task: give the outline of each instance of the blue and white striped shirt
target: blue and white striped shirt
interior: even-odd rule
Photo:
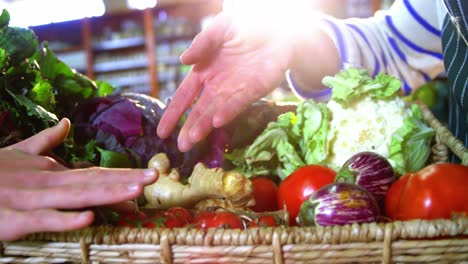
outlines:
[[[448,50],[443,50],[441,38],[442,37],[444,20],[448,14],[454,15],[446,6],[442,0],[396,0],[390,9],[379,11],[372,17],[364,19],[360,18],[338,19],[331,17],[324,17],[322,29],[333,41],[341,58],[342,67],[355,66],[368,69],[371,74],[375,75],[381,71],[395,76],[403,81],[402,94],[407,95],[413,90],[438,76],[445,71],[444,60]],[[466,146],[468,141],[467,124],[467,115],[465,109],[464,100],[460,100],[468,89],[464,84],[458,84],[457,94],[451,96],[457,99],[457,108],[450,106],[449,117],[449,126],[452,131]],[[302,91],[299,86],[295,88],[291,73],[289,75],[290,83],[296,94],[305,98],[328,99],[331,93],[329,89],[313,93]],[[464,0],[446,0],[449,9],[453,6],[464,6]],[[465,22],[468,18],[462,15],[461,23]],[[466,80],[468,76],[459,76],[456,78]],[[454,36],[456,38],[460,41],[460,36]],[[452,118],[456,114],[459,118]],[[467,25],[461,29],[467,29]]]
[[[374,75],[381,71],[395,76],[403,81],[403,93],[408,94],[414,89],[431,80],[444,71],[442,48],[440,37],[443,21],[447,12],[442,0],[396,0],[390,9],[376,12],[375,16],[366,19],[358,18],[352,18],[341,20],[330,17],[326,18],[322,28],[334,42],[341,58],[342,68],[349,66],[354,66],[366,68]]]

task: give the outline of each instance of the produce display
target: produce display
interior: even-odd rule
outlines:
[[[262,228],[274,226],[317,225],[321,226],[398,220],[447,218],[468,213],[468,197],[463,189],[468,183],[468,167],[461,165],[446,163],[431,164],[428,159],[435,132],[424,121],[418,104],[408,104],[398,93],[402,83],[392,76],[381,73],[372,78],[365,69],[350,68],[323,79],[323,84],[332,88],[332,99],[326,103],[305,100],[297,104],[281,105],[264,100],[256,102],[228,125],[216,129],[189,152],[183,153],[177,149],[177,137],[180,125],[169,139],[157,138],[156,127],[166,107],[160,100],[141,94],[115,94],[112,86],[99,80],[92,80],[70,68],[56,57],[45,42],[40,44],[31,30],[9,26],[9,14],[4,10],[0,17],[0,147],[8,146],[56,124],[60,118],[67,117],[72,121],[72,127],[66,141],[49,154],[70,168],[91,166],[140,168],[153,167],[160,171],[158,182],[145,187],[144,194],[137,200],[138,210],[128,214],[119,214],[106,208],[95,208],[98,213],[95,225],[106,225],[137,228]]]

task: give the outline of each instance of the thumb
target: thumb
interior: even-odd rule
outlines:
[[[71,125],[69,119],[63,118],[58,124],[53,127],[44,130],[33,136],[15,144],[10,147],[32,154],[41,154],[46,152],[52,149],[60,144],[64,141],[68,134]]]

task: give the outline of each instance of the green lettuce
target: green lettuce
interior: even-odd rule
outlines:
[[[430,153],[431,153],[430,145],[435,134],[434,130],[426,125],[422,118],[422,114],[419,106],[413,104],[411,107],[411,115],[405,119],[402,127],[393,133],[390,148],[390,155],[389,159],[394,169],[398,174],[402,175],[408,172],[413,172],[419,170],[425,165]]]
[[[283,179],[289,175],[296,169],[307,164],[318,163],[322,162],[327,156],[328,151],[327,134],[328,136],[330,114],[325,104],[321,103],[317,103],[312,100],[302,102],[298,105],[296,113],[289,112],[278,116],[277,122],[271,122],[267,127],[255,140],[252,144],[243,149],[234,151],[225,155],[226,159],[231,160],[232,163],[238,166],[236,169],[241,171],[248,177],[255,175],[277,175]]]
[[[386,99],[395,96],[401,87],[401,81],[393,76],[382,73],[380,73],[374,78],[370,77],[367,70],[358,68],[350,67],[349,69],[341,71],[334,76],[327,76],[323,78],[322,83],[327,86],[332,88],[332,100],[346,105],[355,100],[359,100],[365,96],[378,99]]]

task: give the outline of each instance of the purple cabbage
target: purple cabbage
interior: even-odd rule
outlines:
[[[200,161],[204,163],[208,168],[215,168],[219,167],[223,168],[225,167],[224,160],[225,162],[224,155],[230,148],[231,136],[227,130],[223,128],[218,128],[213,130],[210,134],[207,139],[207,144],[210,146],[204,157]]]
[[[364,151],[366,152],[361,152],[354,155],[346,161],[337,173],[335,178],[335,182],[342,182],[353,183],[363,187],[373,194],[379,203],[382,203],[385,198],[387,192],[391,185],[396,179],[393,168],[386,158],[374,152]]]
[[[180,127],[167,139],[160,139],[156,133],[157,126],[166,106],[157,99],[141,94],[123,94],[104,97],[94,97],[78,105],[72,117],[72,122],[75,128],[75,139],[78,143],[85,144],[91,140],[96,140],[98,146],[103,149],[127,155],[129,159],[133,161],[134,167],[146,167],[151,157],[157,153],[163,152],[167,154],[171,162],[171,166],[179,169],[181,176],[189,176],[195,164],[200,161],[208,150],[208,146],[205,141],[198,143],[191,151],[183,153],[178,150],[177,143],[177,138]]]
[[[377,221],[380,215],[380,209],[373,195],[362,187],[354,184],[346,183],[333,183],[324,186],[309,196],[307,200],[301,205],[296,221],[303,226],[311,226],[316,225],[320,226],[341,225],[356,223],[364,223]]]

